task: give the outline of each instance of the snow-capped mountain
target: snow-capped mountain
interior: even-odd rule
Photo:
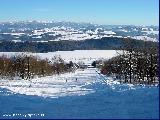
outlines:
[[[40,21],[23,21],[19,22],[4,22],[0,23],[0,40],[7,40],[17,42],[27,41],[38,42],[58,41],[63,40],[68,40],[72,41],[73,40],[77,40],[96,39],[100,39],[104,37],[113,37],[128,38],[132,38],[140,40],[155,41],[159,41],[159,27],[157,26],[144,26],[124,25],[100,25],[88,23],[80,23],[68,22]]]

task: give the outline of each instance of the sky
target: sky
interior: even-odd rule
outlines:
[[[28,20],[55,21],[61,21],[82,22],[87,22],[99,24],[116,25],[159,25],[159,0],[0,0],[0,21],[16,21],[14,20],[23,21]]]

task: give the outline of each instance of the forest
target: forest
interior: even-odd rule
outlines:
[[[3,78],[13,79],[14,77],[18,77],[22,79],[28,79],[33,78],[36,76],[41,77],[55,74],[59,74],[67,72],[73,72],[74,70],[74,65],[72,61],[71,61],[68,63],[64,62],[64,60],[59,56],[55,56],[51,59],[53,60],[43,59],[41,59],[37,57],[29,55],[27,55],[23,53],[23,54],[15,56],[9,58],[4,55],[0,57],[0,76],[3,80]]]
[[[81,50],[116,50],[120,49],[119,50],[123,49],[125,44],[128,39],[132,41],[133,43],[133,47],[142,47],[144,44],[145,42],[146,46],[148,46],[152,45],[157,46],[159,42],[145,41],[126,38],[106,37],[106,38],[96,39],[92,39],[80,41],[63,41],[65,40],[60,41],[56,41],[40,42],[27,41],[23,42],[16,42],[16,43],[12,41],[1,41],[0,44],[0,52],[21,52],[25,51],[32,52],[41,52],[41,53],[59,51],[64,51]]]
[[[134,43],[131,41],[127,41],[123,50],[121,54],[120,52],[119,55],[108,60],[106,60],[101,68],[101,73],[107,75],[114,76],[115,80],[119,80],[121,82],[127,83],[131,83],[135,84],[137,83],[148,84],[152,84],[159,83],[158,76],[159,67],[158,60],[159,62],[159,57],[158,50],[159,50],[158,46],[152,46],[154,45],[147,46],[146,41],[143,46],[144,47],[138,47],[137,45],[136,49],[133,45]]]

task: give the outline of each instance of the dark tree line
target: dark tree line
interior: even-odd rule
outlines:
[[[55,56],[50,62],[48,59],[38,59],[38,58],[34,56],[22,55],[15,56],[8,58],[3,55],[3,56],[0,57],[0,77],[3,78],[10,78],[19,77],[23,79],[28,79],[33,78],[36,76],[40,76],[38,77],[44,76],[56,74],[60,74],[66,72],[70,72],[74,71],[74,65],[72,61],[68,62],[70,63],[65,63],[63,59],[59,56]]]
[[[0,51],[3,52],[22,52],[20,51],[27,52],[25,51],[32,52],[48,52],[61,51],[78,50],[113,50],[117,49],[119,50],[123,48],[124,47],[124,43],[123,42],[127,40],[122,38],[106,37],[108,38],[97,39],[93,39],[78,41],[74,40],[76,41],[51,41],[42,43],[38,42],[29,42],[31,41],[17,42],[17,43],[10,41],[1,41],[0,44]],[[142,46],[144,43],[144,41],[139,40],[135,40],[131,39],[130,40],[134,41],[134,45],[132,46],[136,47],[137,46],[142,47]],[[158,44],[153,42],[152,42],[148,40],[146,44]]]
[[[144,42],[143,47],[139,48],[140,47],[134,48],[133,47],[133,41],[129,41],[125,43],[125,49],[122,50],[122,53],[119,53],[119,55],[108,60],[104,62],[104,64],[102,67],[101,72],[104,74],[111,75],[115,76],[116,79],[121,81],[122,82],[137,83],[152,84],[156,82],[158,82],[159,84],[158,77],[158,73],[159,67],[158,63],[159,59],[158,49],[159,49],[157,46],[147,45]]]

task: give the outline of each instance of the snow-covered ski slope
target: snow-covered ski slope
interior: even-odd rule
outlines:
[[[38,78],[33,79],[29,80],[1,80],[0,85],[1,88],[8,88],[6,89],[13,91],[11,92],[18,93],[28,95],[35,95],[45,97],[50,97],[55,98],[63,96],[80,95],[84,95],[89,93],[93,93],[94,91],[93,89],[85,88],[85,85],[93,83],[99,80],[96,72],[95,69],[88,69],[84,70],[77,70],[76,72],[72,73],[67,73],[60,75],[56,75]]]
[[[142,118],[144,119],[153,118],[153,119],[158,118],[158,114],[159,110],[158,105],[159,98],[158,93],[158,87],[154,86],[136,86],[128,84],[121,84],[109,77],[106,77],[97,73],[99,71],[94,68],[84,69],[84,71],[78,69],[75,73],[60,75],[59,77],[53,76],[35,79],[32,80],[32,82],[20,80],[16,80],[11,82],[1,80],[0,95],[0,106],[4,109],[0,109],[0,118],[42,118],[40,119],[53,118],[57,119],[60,118],[70,118],[74,119],[79,118],[88,118],[93,119],[106,118],[110,119],[117,118],[125,119]],[[66,77],[68,78],[66,83]]]
[[[112,77],[108,77],[101,74],[99,72],[97,68],[88,68],[88,69],[81,70],[83,69],[79,69],[72,73],[67,73],[59,75],[48,76],[46,77],[36,78],[29,80],[25,80],[19,79],[21,80],[3,80],[3,78],[0,82],[0,88],[5,88],[11,91],[12,93],[17,94],[31,95],[43,97],[57,98],[67,96],[77,96],[84,95],[96,92],[96,90],[100,90],[97,88],[97,84],[105,86],[110,90],[116,91],[117,92],[121,92],[132,89],[134,90],[134,89],[138,88],[138,87],[131,84],[121,84],[117,81],[114,81]],[[146,87],[144,86],[138,86],[141,87]],[[99,89],[102,90],[104,89]],[[95,86],[96,84],[96,88]]]
[[[97,68],[89,68],[83,70],[79,69],[72,73],[67,73],[63,74],[31,79],[32,80],[12,79],[9,80],[3,79],[0,80],[0,119],[9,118],[30,118],[34,119],[38,118],[45,119],[49,118],[60,119],[65,119],[69,118],[76,119],[82,119],[86,118],[91,119],[118,119],[137,119],[141,118],[146,119],[158,119],[159,115],[159,86],[144,86],[128,84],[121,84],[117,81],[110,77],[102,75]],[[86,63],[91,63],[94,59],[103,58],[108,59],[110,54],[106,51],[90,51],[90,53],[87,51],[71,51],[65,52],[60,51],[53,53],[37,53],[40,57],[44,58],[48,56],[47,58],[52,58],[52,55],[59,53],[63,59],[69,60],[82,61]],[[4,54],[8,56],[16,53],[0,53],[1,55]],[[110,57],[116,55],[116,51],[109,52],[113,53]],[[103,53],[105,55],[98,56]],[[15,54],[21,54],[20,52]]]

